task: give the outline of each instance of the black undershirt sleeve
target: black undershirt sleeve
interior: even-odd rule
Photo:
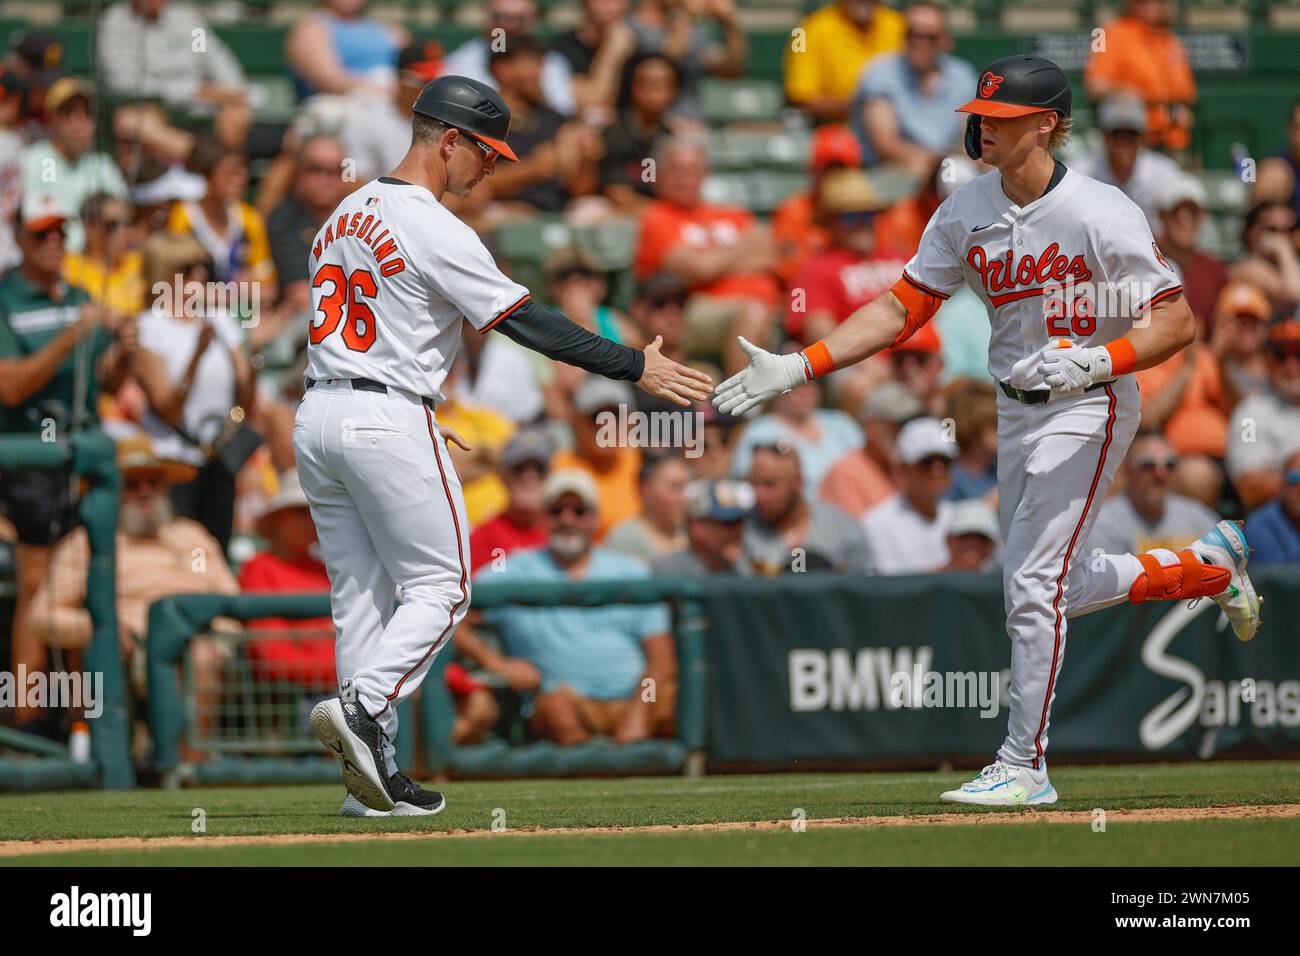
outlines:
[[[515,342],[548,357],[609,378],[637,382],[644,372],[644,354],[639,350],[622,345],[595,334],[575,323],[561,312],[549,308],[530,299],[507,316],[495,328]]]

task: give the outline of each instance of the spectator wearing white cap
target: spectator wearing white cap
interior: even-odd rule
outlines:
[[[946,572],[988,572],[998,570],[997,555],[1000,537],[997,516],[993,508],[982,500],[968,499],[954,503],[947,531],[947,544],[950,557],[948,563],[942,570]]]
[[[1147,130],[1146,107],[1140,98],[1128,92],[1115,92],[1103,99],[1097,108],[1097,122],[1103,133],[1103,147],[1101,151],[1085,158],[1078,166],[1079,172],[1120,189],[1142,209],[1153,232],[1159,230],[1158,203],[1166,183],[1173,177],[1181,174],[1180,167],[1171,159],[1141,145]]]
[[[1212,318],[1216,301],[1228,278],[1227,270],[1221,261],[1198,248],[1197,240],[1206,218],[1209,203],[1205,188],[1197,177],[1180,172],[1167,180],[1157,202],[1158,222],[1152,227],[1161,250],[1180,275],[1187,300],[1196,317],[1203,322]]]
[[[862,521],[875,572],[886,575],[934,572],[946,566],[950,561],[947,539],[953,504],[942,499],[951,482],[951,466],[957,452],[956,443],[937,419],[925,417],[911,421],[900,430],[897,443],[898,456],[902,465],[900,491],[867,512]]]
[[[660,558],[651,566],[656,576],[696,578],[714,575],[729,576],[748,576],[753,572],[743,558],[744,521],[754,509],[755,499],[753,488],[746,483],[732,479],[707,479],[694,481],[687,487],[685,507],[689,540],[688,547]]]
[[[511,606],[485,611],[485,618],[497,628],[507,653],[532,663],[536,673],[530,728],[537,736],[564,745],[583,743],[595,734],[611,736],[621,743],[671,734],[674,728],[677,664],[668,611],[663,605],[606,605],[588,608]],[[512,554],[501,570],[481,570],[476,579],[511,582],[625,580],[649,577],[649,568],[637,558],[593,545],[598,523],[596,483],[588,473],[576,469],[554,470],[545,484],[548,535],[546,547]]]
[[[896,442],[899,431],[907,422],[922,415],[923,409],[920,401],[902,383],[887,381],[877,386],[862,403],[861,421],[866,440],[864,445],[848,453],[835,463],[822,482],[819,491],[819,499],[842,510],[856,519],[860,519],[868,510],[894,494],[898,487],[896,472],[897,467]]]

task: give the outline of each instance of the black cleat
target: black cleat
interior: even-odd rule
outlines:
[[[315,735],[339,760],[345,785],[349,793],[364,806],[377,811],[391,811],[395,804],[383,775],[384,759],[384,735],[381,727],[352,699],[346,699],[341,695],[318,703],[311,712],[310,723]]]
[[[352,817],[402,816],[435,815],[445,808],[445,799],[441,793],[424,789],[401,773],[389,777],[388,790],[395,807],[389,811],[380,811],[366,807],[354,796],[349,794],[339,812],[339,816]]]

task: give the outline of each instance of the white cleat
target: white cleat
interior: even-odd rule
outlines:
[[[1250,549],[1240,522],[1223,520],[1190,546],[1205,563],[1231,570],[1231,581],[1226,589],[1213,597],[1227,618],[1237,638],[1244,642],[1254,638],[1260,624],[1262,599],[1258,597],[1246,570]]]
[[[978,776],[958,789],[945,792],[940,796],[943,801],[990,806],[1028,806],[1053,804],[1057,802],[1058,796],[1047,775],[1046,770],[1036,771],[1029,768],[1009,765],[999,760],[984,768]]]

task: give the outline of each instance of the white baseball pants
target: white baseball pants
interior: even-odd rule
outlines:
[[[357,390],[346,380],[321,380],[306,392],[296,416],[293,439],[301,484],[308,499],[331,584],[331,610],[336,633],[336,659],[339,684],[351,681],[361,707],[380,723],[386,735],[387,773],[395,772],[396,707],[419,687],[438,651],[445,646],[470,605],[469,530],[460,482],[432,412],[418,396],[389,387],[386,393]]]
[[[1008,734],[997,755],[1004,763],[1041,769],[1047,745],[1050,712],[1065,651],[1067,619],[1125,601],[1142,568],[1134,555],[1088,555],[1083,549],[1099,510],[1140,422],[1138,389],[1131,375],[1101,388],[1029,406],[999,393],[998,456],[999,516],[1004,545],[1003,570],[1008,632],[1012,647]]]

